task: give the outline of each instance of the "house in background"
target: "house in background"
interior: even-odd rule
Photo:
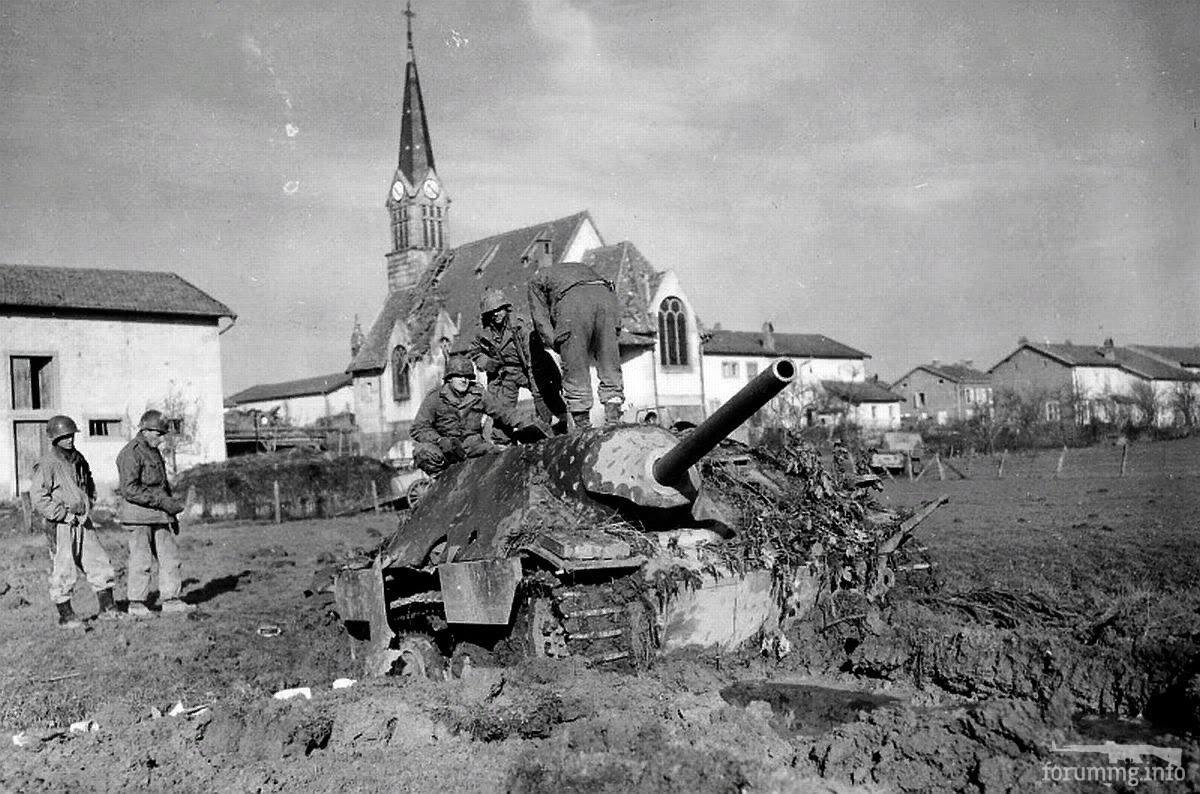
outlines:
[[[221,318],[236,319],[233,311],[174,273],[0,265],[0,354],[3,358],[3,394],[0,403],[0,500],[28,491],[32,465],[47,447],[44,423],[55,414],[71,415],[80,429],[75,443],[89,461],[101,492],[111,492],[117,483],[116,454],[136,431],[139,416],[150,407],[165,411],[176,430],[171,440],[176,468],[225,459],[219,327]]]
[[[875,431],[895,430],[900,428],[902,398],[877,380],[855,381],[843,381],[825,380],[822,384],[824,398],[820,412],[820,423],[825,424],[853,423],[864,430]]]
[[[704,334],[703,361],[705,405],[709,414],[729,399],[776,358],[788,358],[797,368],[797,379],[764,410],[751,419],[751,427],[766,421],[791,426],[809,426],[844,419],[844,411],[823,411],[828,396],[825,383],[864,382],[867,354],[823,335],[777,332],[772,322],[766,322],[760,332],[724,330],[719,325]]]
[[[275,413],[279,421],[295,427],[302,427],[314,424],[319,420],[353,412],[353,398],[352,379],[349,374],[343,372],[285,382],[252,386],[227,398],[225,402],[227,407],[267,414]]]
[[[974,369],[972,361],[965,361],[955,364],[944,364],[935,360],[911,370],[893,383],[891,389],[903,398],[902,418],[918,421],[933,419],[939,425],[954,421],[963,421],[978,415],[991,414],[993,399],[990,374]]]
[[[1043,420],[1058,421],[1070,418],[1079,423],[1100,422],[1141,421],[1142,404],[1153,401],[1153,424],[1163,426],[1184,421],[1176,406],[1178,393],[1200,395],[1200,375],[1134,348],[1117,346],[1108,338],[1099,346],[1067,343],[1032,343],[1022,338],[1017,349],[990,369],[995,391],[1006,389],[1039,402]]]
[[[588,262],[616,286],[623,322],[620,344],[626,397],[626,419],[661,406],[700,417],[703,411],[699,331],[690,302],[673,272],[655,270],[629,241],[606,246],[595,223],[586,211],[491,236],[455,247],[448,244],[450,198],[436,170],[412,44],[410,29],[398,162],[392,174],[385,204],[390,217],[391,251],[385,255],[388,292],[378,316],[361,340],[355,338],[353,357],[346,371],[353,377],[354,412],[367,449],[382,453],[406,435],[425,394],[440,385],[447,355],[470,346],[479,327],[479,300],[485,287],[502,289],[518,313],[527,314],[528,281],[538,267],[560,262]]]

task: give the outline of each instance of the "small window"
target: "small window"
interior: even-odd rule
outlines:
[[[12,356],[10,360],[11,384],[12,384],[11,403],[14,409],[37,410],[54,407],[56,400],[53,392],[52,367],[53,358],[48,356]]]
[[[747,380],[751,380],[758,375],[758,364],[753,362],[747,362],[746,370]]]
[[[118,419],[90,419],[88,422],[88,435],[94,437],[114,437],[121,435],[121,428],[122,420]]]
[[[923,392],[917,392],[915,396],[914,400],[916,407],[926,407],[926,394]]]
[[[975,403],[975,390],[970,388],[964,390],[965,397],[965,401],[969,404]]]
[[[739,371],[739,366],[738,362],[722,362],[722,377],[727,378],[734,378],[738,377]]]
[[[1061,414],[1060,402],[1056,401],[1047,401],[1045,404],[1045,416],[1047,421],[1059,421]]]
[[[393,398],[395,402],[403,402],[410,399],[410,366],[406,349],[402,346],[397,346],[393,349],[391,358],[393,389]]]
[[[877,406],[873,405],[870,408],[870,414],[872,419],[877,419]]]
[[[168,434],[178,435],[182,434],[184,420],[181,418],[167,418],[168,430]]]

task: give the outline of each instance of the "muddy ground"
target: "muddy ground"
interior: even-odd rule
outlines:
[[[366,681],[335,691],[334,679],[356,676],[345,637],[323,601],[302,596],[315,569],[355,547],[371,547],[396,524],[394,514],[296,523],[190,526],[183,529],[187,599],[199,607],[192,616],[92,625],[84,632],[56,630],[44,585],[50,563],[43,538],[10,533],[0,539],[0,785],[9,790],[348,791],[1003,791],[1096,789],[1051,778],[1055,766],[1109,767],[1105,755],[1055,752],[1066,744],[1137,743],[1183,750],[1182,782],[1140,784],[1135,790],[1186,790],[1200,779],[1195,731],[1200,695],[1190,677],[1200,665],[1200,604],[1194,574],[1200,561],[1200,445],[1191,440],[1138,447],[1123,479],[1113,447],[1074,451],[1056,480],[1057,454],[1007,459],[1004,479],[996,479],[994,461],[960,462],[971,478],[888,482],[880,499],[890,506],[911,506],[942,492],[952,498],[918,533],[928,552],[909,561],[936,563],[902,577],[883,626],[855,619],[792,627],[793,652],[780,660],[749,650],[737,656],[679,655],[637,675],[601,672],[568,663],[531,663],[505,670],[476,668],[461,680],[438,682],[400,678]],[[123,580],[125,552],[119,530],[102,535]],[[274,700],[271,693],[298,685],[312,688],[312,700]],[[56,736],[54,729],[94,719],[97,731]],[[92,594],[81,584],[75,599],[77,612],[95,612]],[[1160,776],[1175,772],[1149,757],[1136,765]],[[164,716],[177,702],[200,713]],[[30,744],[17,748],[8,738],[22,731]]]

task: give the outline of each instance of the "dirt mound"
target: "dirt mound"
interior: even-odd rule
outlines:
[[[1069,720],[1063,712],[1045,711],[1026,701],[995,701],[973,707],[941,710],[883,710],[869,714],[865,719],[836,729],[810,742],[798,755],[798,760],[816,774],[844,779],[856,783],[885,783],[902,791],[965,790],[988,792],[1018,792],[1032,789],[1041,779],[1041,760],[1053,744],[1063,744]]]

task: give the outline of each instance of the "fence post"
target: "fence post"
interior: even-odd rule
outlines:
[[[375,514],[380,514],[380,509],[377,482],[373,479],[370,482],[371,487],[372,503]]]
[[[1068,451],[1068,448],[1065,443],[1058,459],[1057,465],[1055,470],[1054,477],[1056,478],[1061,474]]]
[[[20,493],[20,505],[22,513],[23,523],[23,528],[26,533],[33,533],[33,513],[30,492],[25,491]]]
[[[1004,466],[1007,450],[1006,449],[1002,450],[1002,451],[997,471],[997,478],[1002,480]]]
[[[281,524],[281,512],[280,489],[279,483],[276,479],[273,483],[273,486],[274,520],[276,524]]]
[[[935,455],[935,461],[938,469],[939,475],[939,480],[944,482],[945,478],[945,474],[942,462],[940,457],[940,453]]]
[[[1122,445],[1122,454],[1120,472],[1120,476],[1122,477],[1126,476],[1127,466],[1127,461],[1129,446],[1128,442]]]

